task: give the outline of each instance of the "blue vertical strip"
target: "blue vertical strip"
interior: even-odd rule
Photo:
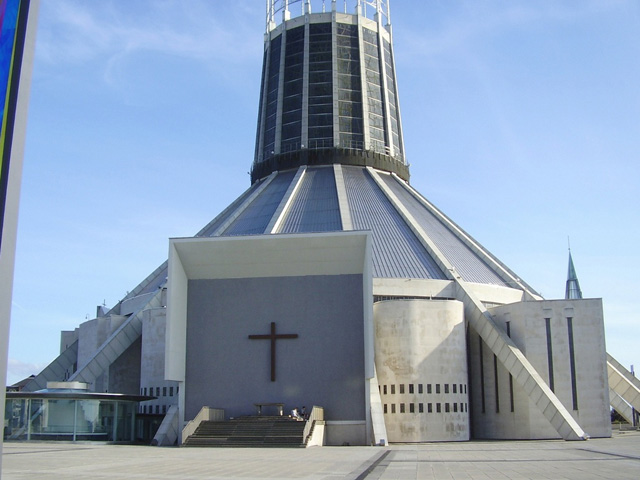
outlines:
[[[0,124],[0,254],[2,246],[1,242],[3,229],[10,168],[11,150],[22,60],[27,27],[27,20],[29,8],[29,0],[1,0],[0,5]]]
[[[18,14],[18,9],[20,0],[2,0],[0,3],[0,128],[3,127],[5,119],[5,108],[9,83],[9,75],[13,58],[15,40]]]

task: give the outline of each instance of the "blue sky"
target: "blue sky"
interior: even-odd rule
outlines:
[[[11,383],[40,370],[59,353],[59,333],[95,316],[97,304],[113,305],[166,259],[169,237],[192,236],[249,186],[248,172],[253,158],[264,27],[264,1],[152,0],[123,1],[45,0],[41,4],[24,165],[7,380]],[[393,1],[391,6],[401,110],[412,185],[548,299],[563,298],[566,277],[568,235],[584,297],[603,297],[608,351],[625,365],[640,364],[640,303],[638,273],[640,269],[640,114],[640,4],[635,0]]]

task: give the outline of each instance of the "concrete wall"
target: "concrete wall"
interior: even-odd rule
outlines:
[[[140,394],[156,396],[158,399],[140,403],[140,413],[164,413],[173,405],[178,405],[178,382],[165,380],[166,308],[145,310],[142,322],[142,335],[140,385]]]
[[[141,346],[142,342],[141,338],[138,338],[111,364],[109,368],[108,385],[108,392],[136,395],[139,394],[140,384]]]
[[[188,292],[185,398],[185,420],[192,419],[204,405],[224,409],[227,416],[255,414],[254,402],[274,402],[285,403],[286,412],[295,407],[317,405],[324,407],[325,419],[332,421],[365,421],[365,391],[363,285],[363,275],[321,275],[312,276],[226,279],[210,280],[190,280]],[[272,382],[270,376],[270,340],[249,340],[248,335],[269,333],[271,322],[276,322],[277,334],[297,333],[299,338],[276,340],[276,381]],[[355,442],[360,445],[366,443],[366,435]],[[360,425],[356,425],[354,429],[363,430]]]
[[[101,317],[84,322],[76,329],[78,337],[78,345],[77,368],[79,369],[88,363],[99,350],[99,348],[127,318],[126,316],[113,315],[106,317]],[[97,392],[105,392],[110,391],[109,372],[108,370],[97,377],[94,383],[91,387],[91,390]],[[66,337],[63,332],[62,341]]]
[[[60,348],[60,353],[62,353],[68,348],[76,341],[78,340],[78,329],[70,331],[61,331]]]
[[[374,304],[375,346],[375,360],[389,442],[461,441],[469,438],[468,387],[466,343],[462,302],[457,301],[439,300],[390,300]]]
[[[588,435],[595,437],[607,437],[611,435],[603,314],[601,299],[585,299],[581,300],[555,300],[520,302],[491,309],[499,325],[510,331],[510,335],[537,371],[550,387],[552,374],[554,393]],[[509,375],[500,364],[497,369],[498,389],[496,398],[495,372],[493,356],[485,345],[483,349],[484,382],[482,382],[479,352],[480,348],[477,334],[470,332],[470,361],[473,385],[473,434],[479,438],[507,438],[522,439],[559,438],[558,434],[517,384],[513,382],[513,397],[510,390]],[[571,371],[571,347],[569,339],[568,317],[572,319],[573,349],[575,376]],[[484,383],[484,413],[482,409],[482,383]],[[549,318],[549,334],[547,334],[547,322]]]

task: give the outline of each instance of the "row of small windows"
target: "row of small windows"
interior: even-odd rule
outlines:
[[[167,405],[141,405],[139,408],[139,413],[146,414],[166,414],[167,412]]]
[[[158,397],[163,396],[174,396],[174,387],[172,386],[168,387],[164,386],[165,387],[144,387],[140,389],[141,395],[146,396],[154,396]],[[178,394],[178,388],[176,385],[175,390],[175,394]],[[162,391],[162,395],[161,394]]]
[[[468,403],[453,403],[435,403],[435,413],[442,413],[444,404],[444,413],[468,413]],[[399,413],[416,413],[416,403],[408,403],[408,412],[407,412],[405,403],[398,404],[399,409]],[[398,413],[396,406],[396,404],[390,404],[390,408],[387,404],[383,404],[383,413],[386,414],[390,413],[393,414]],[[424,407],[424,403],[417,403],[417,413],[425,413]],[[434,403],[427,403],[427,413],[434,413]]]
[[[467,394],[467,384],[442,384],[443,390],[445,394],[453,393]],[[383,395],[392,394],[396,394],[396,384],[390,384],[388,389],[387,385],[378,386]],[[398,384],[398,394],[405,394],[405,384]],[[415,384],[408,384],[408,394],[415,394]],[[417,394],[424,394],[424,384],[417,384]],[[432,394],[433,392],[432,384],[426,384],[426,394]],[[441,394],[441,384],[435,384],[435,394]]]

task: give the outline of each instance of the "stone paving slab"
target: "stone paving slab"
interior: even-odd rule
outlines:
[[[55,443],[4,443],[2,459],[2,480],[46,479],[69,480],[144,479],[155,480],[171,479],[176,480],[259,479],[304,479],[315,480],[355,479],[386,451],[379,447],[313,447],[305,449],[273,448],[169,448],[138,446]]]
[[[565,480],[640,479],[640,432],[615,432],[611,439],[593,439],[586,442],[544,441],[479,441],[456,443],[437,443],[414,445],[393,445],[389,447],[314,447],[306,449],[274,449],[262,448],[240,449],[182,448],[56,443],[4,443],[2,480],[48,479],[83,480],[89,478],[97,480],[118,479],[158,479],[202,480],[235,479],[376,480],[422,479],[427,480]]]
[[[640,431],[617,433],[610,439],[594,439],[584,442],[568,442],[560,440],[540,441],[498,441],[430,444],[424,445],[393,445],[389,452],[372,470],[365,480],[392,480],[410,479],[433,480],[451,479],[490,480],[581,480],[640,479]]]

